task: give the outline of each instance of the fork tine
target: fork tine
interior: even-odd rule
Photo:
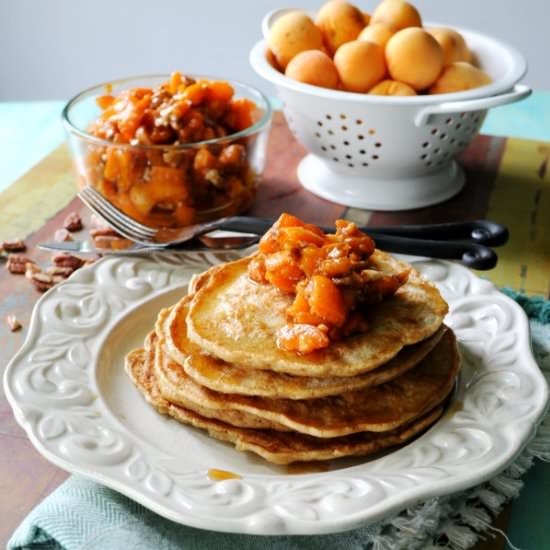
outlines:
[[[92,200],[101,207],[101,211],[107,211],[111,213],[113,217],[118,219],[131,230],[134,230],[141,235],[148,235],[152,237],[156,234],[156,230],[140,223],[128,216],[113,205],[101,194],[90,186],[86,186],[81,192],[86,194]]]
[[[79,193],[78,195],[85,204],[94,212],[100,216],[114,229],[123,236],[133,241],[148,245],[152,244],[151,239],[147,236],[142,236],[122,223],[118,217],[113,217],[112,213],[107,211],[103,210],[101,206],[88,195]]]

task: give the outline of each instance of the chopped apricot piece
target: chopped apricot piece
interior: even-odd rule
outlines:
[[[289,351],[294,351],[305,354],[310,353],[318,349],[326,348],[329,343],[329,339],[326,333],[318,326],[307,324],[287,324],[280,329],[277,334],[277,345],[282,349]]]
[[[347,309],[341,293],[337,287],[330,278],[320,275],[314,275],[311,280],[309,287],[311,284],[309,301],[311,312],[321,318],[326,322],[337,327],[341,326],[345,323],[347,315]]]

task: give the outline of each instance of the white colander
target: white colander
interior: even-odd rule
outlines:
[[[460,93],[406,97],[376,96],[325,89],[291,80],[272,67],[266,59],[266,40],[261,40],[251,50],[250,61],[255,71],[276,86],[289,127],[309,153],[299,164],[298,177],[303,186],[319,196],[345,205],[376,210],[406,210],[441,202],[458,193],[464,185],[464,173],[455,160],[478,132],[489,108],[517,101],[529,95],[532,91],[527,86],[516,84],[526,72],[527,66],[524,57],[513,48],[496,39],[457,27],[476,56],[480,65],[494,80],[490,85]],[[264,17],[264,36],[274,20],[288,10],[277,10]],[[433,23],[425,26],[443,26]]]

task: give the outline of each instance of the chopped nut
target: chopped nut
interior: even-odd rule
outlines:
[[[22,252],[26,250],[26,245],[24,241],[22,240],[16,240],[12,241],[4,241],[2,244],[2,248],[7,252]]]
[[[55,232],[54,236],[54,240],[58,242],[73,241],[72,237],[67,229],[60,229]]]
[[[69,267],[75,270],[79,268],[83,265],[84,261],[80,258],[69,253],[62,252],[53,255],[52,260],[55,266],[62,267]]]
[[[66,218],[63,225],[66,230],[72,232],[79,231],[83,228],[83,224],[80,215],[76,212],[71,212]]]
[[[11,315],[7,315],[6,320],[6,322],[9,327],[11,332],[15,332],[21,329],[22,327],[21,323],[18,320],[15,316],[10,314]]]
[[[51,276],[55,278],[56,277],[60,277],[64,279],[70,276],[74,271],[74,269],[70,267],[55,266],[51,266],[46,269],[46,273]]]
[[[54,286],[54,282],[53,278],[49,275],[44,273],[38,272],[40,273],[33,273],[30,280],[38,291],[44,292],[48,290]]]
[[[212,184],[214,187],[219,188],[223,188],[223,179],[218,169],[208,169],[205,175],[205,180]]]
[[[25,277],[29,280],[31,280],[34,273],[39,273],[43,270],[39,266],[32,262],[27,262],[25,265]]]
[[[10,273],[15,274],[24,274],[26,270],[26,265],[33,262],[26,256],[19,255],[15,254],[9,254],[7,260],[6,267]]]
[[[100,227],[90,230],[89,232],[90,236],[94,239],[97,237],[101,237],[105,236],[112,237],[121,237],[121,235],[115,231],[115,230],[108,226],[102,226],[104,227]]]

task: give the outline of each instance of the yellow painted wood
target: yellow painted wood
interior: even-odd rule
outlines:
[[[531,295],[541,294],[547,297],[550,293],[550,144],[541,142],[508,138],[490,200],[487,217],[509,226],[510,240],[505,247],[498,249],[499,261],[497,267],[488,274],[479,273],[488,276],[498,287],[508,286]]]
[[[71,160],[69,151],[66,145],[62,145],[55,150],[4,191],[0,195],[0,240],[7,240],[26,237],[43,226],[46,221],[52,217],[67,205],[75,195],[77,189],[76,182],[76,177],[71,167]]]

